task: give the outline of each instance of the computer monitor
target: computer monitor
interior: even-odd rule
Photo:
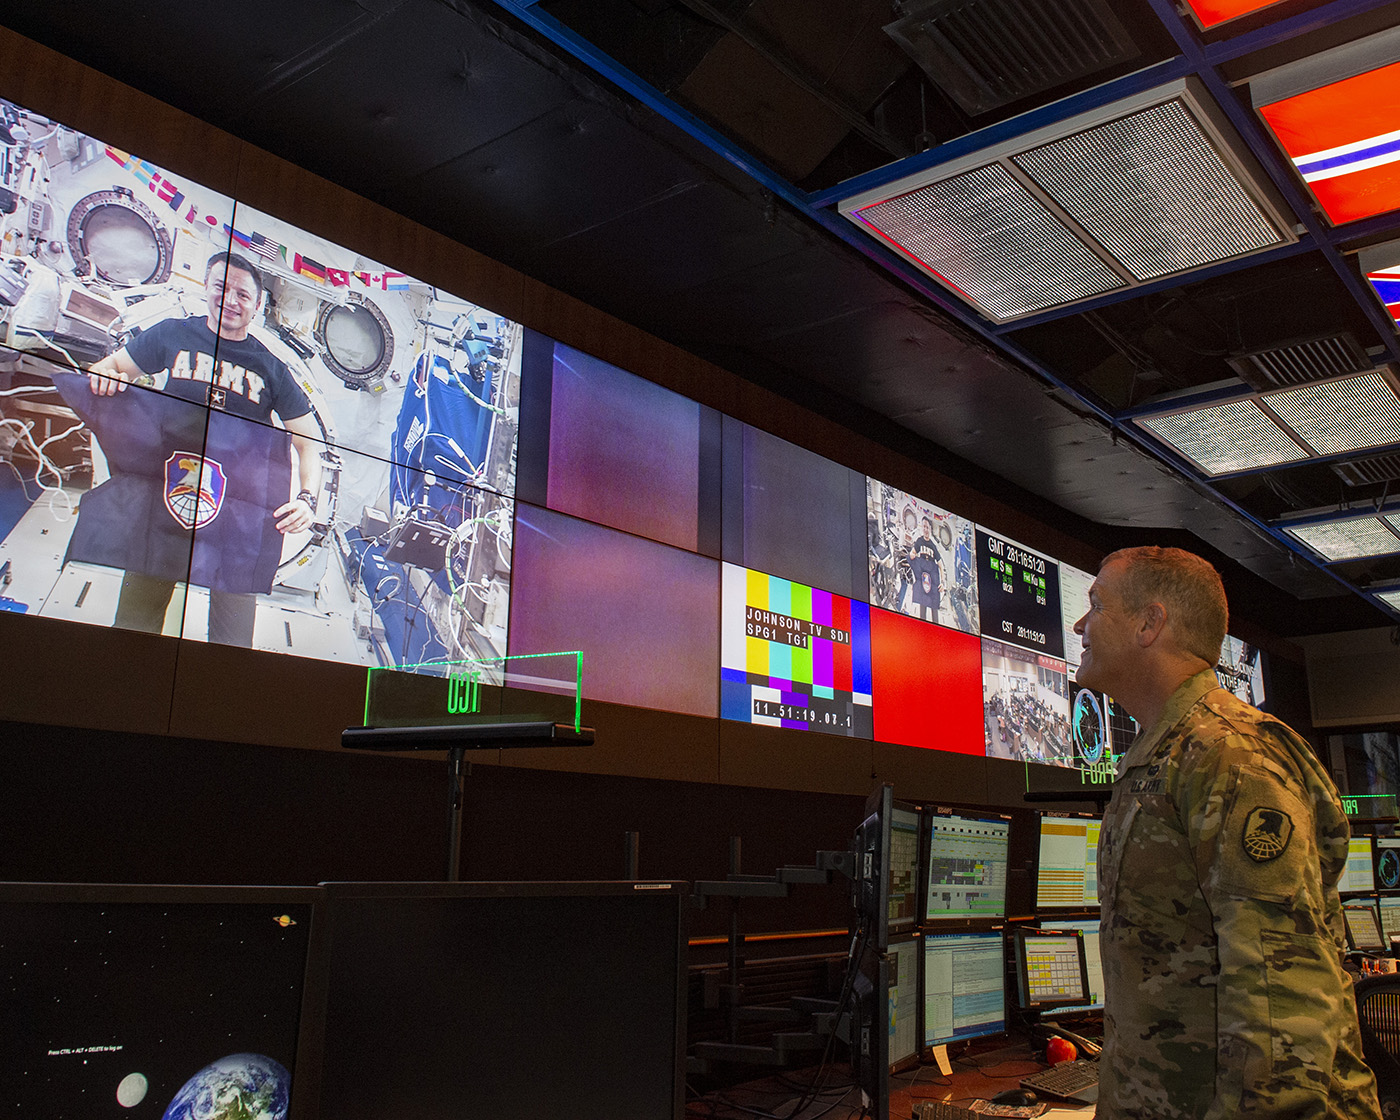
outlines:
[[[1387,948],[1388,944],[1383,935],[1377,910],[1374,904],[1369,901],[1354,900],[1343,904],[1343,912],[1349,945],[1352,949],[1367,952],[1378,952]]]
[[[1100,923],[1098,919],[1066,920],[1040,921],[1040,928],[1050,930],[1077,930],[1082,935],[1089,989],[1089,1000],[1085,1005],[1060,1007],[1046,1012],[1047,1015],[1071,1015],[1086,1012],[1102,1011],[1104,989],[1099,939]]]
[[[921,942],[917,935],[909,934],[892,937],[888,955],[892,962],[889,997],[889,1063],[891,1070],[898,1070],[917,1061],[920,1050],[919,1019],[919,974]]]
[[[686,892],[678,883],[478,883],[326,884],[330,922],[320,1115],[345,1120],[461,1115],[466,1101],[475,1115],[510,1120],[566,1115],[577,1120],[612,1120],[626,1116],[679,1119],[683,1113],[686,945],[683,920]]]
[[[1400,837],[1376,837],[1374,841],[1374,868],[1376,887],[1380,890],[1400,890]]]
[[[313,1116],[301,1074],[314,1050],[314,1032],[303,1013],[303,996],[320,892],[313,888],[242,888],[29,884],[0,884],[0,1068],[8,1073],[4,1094],[13,1116],[193,1116],[192,1102],[241,1097],[268,1120]]]
[[[1076,930],[1053,930],[1019,927],[1012,934],[1017,980],[1017,1004],[1022,1011],[1035,1013],[1058,1008],[1084,1005],[1089,1001],[1091,990],[1088,978],[1083,934]]]
[[[1080,814],[1040,813],[1039,818],[1038,866],[1035,904],[1037,910],[1096,910],[1099,904],[1097,889],[1097,853],[1100,824],[1099,818]]]
[[[1400,937],[1400,896],[1383,896],[1378,899],[1378,909],[1382,935],[1388,946],[1391,938]]]
[[[861,922],[869,928],[874,944],[882,951],[888,947],[890,933],[911,930],[917,922],[919,823],[916,807],[893,800],[893,786],[885,783],[876,788],[867,800],[864,818],[855,833],[856,861],[854,883],[855,907]]]
[[[931,922],[947,919],[984,919],[999,920],[1004,917],[1010,823],[1007,817],[978,817],[942,810],[925,812],[928,847],[926,887],[925,920]]]
[[[949,934],[925,934],[923,950],[923,1044],[928,1047],[1004,1032],[1006,1025],[1004,947],[1000,930]]]
[[[1349,841],[1347,860],[1338,887],[1339,893],[1373,893],[1376,889],[1371,836],[1352,836]]]

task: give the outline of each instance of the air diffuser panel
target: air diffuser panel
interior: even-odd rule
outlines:
[[[1247,399],[1170,414],[1139,418],[1137,423],[1194,463],[1207,475],[1218,475],[1294,462],[1308,457],[1306,452],[1251,400]]]
[[[864,209],[858,217],[914,260],[999,319],[1006,319],[1123,287],[1124,281],[1000,166],[992,163]],[[1032,260],[1040,267],[1025,267]]]
[[[1265,404],[1320,455],[1330,455],[1400,443],[1400,402],[1389,380],[1378,371],[1363,375],[1279,391],[1264,397]]]
[[[1368,557],[1400,553],[1400,538],[1390,531],[1380,519],[1362,517],[1285,527],[1285,531],[1329,562],[1337,562]]]
[[[1014,162],[1141,282],[1243,255],[1280,243],[1280,234],[1222,158],[1200,126],[1178,99],[1091,128],[1014,157]]]

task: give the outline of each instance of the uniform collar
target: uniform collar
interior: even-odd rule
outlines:
[[[1210,692],[1220,687],[1213,667],[1208,667],[1185,680],[1169,698],[1158,720],[1152,727],[1140,732],[1127,751],[1118,768],[1120,774],[1131,766],[1139,764],[1153,752],[1164,737],[1178,725],[1192,708]]]

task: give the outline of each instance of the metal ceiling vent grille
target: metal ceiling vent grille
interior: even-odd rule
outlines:
[[[1384,520],[1372,517],[1354,518],[1283,527],[1285,531],[1329,562],[1338,562],[1366,557],[1400,553],[1400,538],[1388,529]]]
[[[1380,484],[1400,480],[1400,454],[1385,454],[1362,459],[1344,461],[1333,464],[1332,469],[1346,484],[1353,487]]]
[[[1335,376],[1366,371],[1373,367],[1373,360],[1350,333],[1304,340],[1231,358],[1229,363],[1246,383],[1259,391],[1304,384]]]
[[[1006,322],[1113,291],[1250,254],[1295,239],[1285,209],[1216,108],[1189,78],[844,200],[839,210],[860,228],[885,243],[996,322]]]
[[[1389,367],[1368,372],[1219,403],[1193,405],[1138,417],[1133,421],[1197,465],[1207,475],[1215,476],[1400,444],[1400,395]]]
[[[1307,458],[1307,452],[1291,439],[1251,400],[1241,400],[1180,413],[1140,419],[1140,424],[1210,475],[1225,474],[1294,462]]]
[[[1265,398],[1268,407],[1321,456],[1400,443],[1400,401],[1390,383],[1382,373],[1375,373],[1272,393]]]
[[[1057,0],[1053,4],[1034,0],[911,0],[899,6],[907,15],[883,29],[966,114],[977,115],[1137,57],[1139,49],[1104,0]]]

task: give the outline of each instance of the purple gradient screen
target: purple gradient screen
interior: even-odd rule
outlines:
[[[510,645],[511,655],[583,650],[583,694],[590,699],[712,717],[718,716],[718,692],[720,565],[718,561],[519,503],[516,515]]]
[[[547,503],[554,509],[693,551],[697,549],[700,428],[700,406],[693,401],[558,342],[554,350]]]

